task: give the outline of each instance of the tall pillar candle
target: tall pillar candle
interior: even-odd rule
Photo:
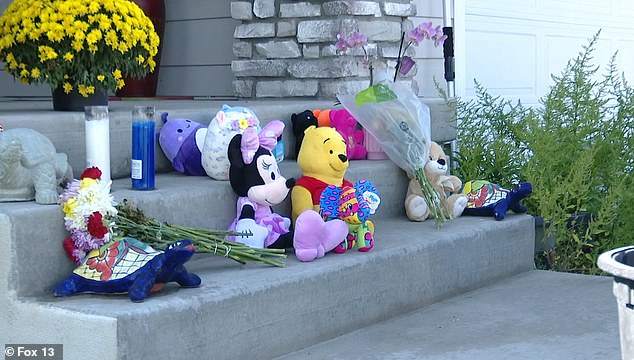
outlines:
[[[131,172],[132,188],[136,190],[153,190],[155,187],[155,132],[154,107],[148,106],[135,106],[132,112],[132,151]]]
[[[111,180],[110,167],[110,139],[108,106],[85,106],[85,131],[86,153],[86,167],[91,167],[96,166],[101,170],[102,174],[101,179],[106,180]]]

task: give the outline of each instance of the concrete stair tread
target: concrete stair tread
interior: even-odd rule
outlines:
[[[525,215],[511,215],[504,223],[495,221],[491,218],[463,217],[448,222],[439,229],[433,221],[418,223],[411,222],[402,217],[382,218],[376,219],[376,247],[366,254],[353,249],[343,254],[328,254],[324,257],[313,262],[303,263],[297,260],[292,252],[288,252],[284,268],[254,263],[240,264],[230,259],[211,254],[197,254],[186,265],[187,270],[201,276],[202,286],[196,289],[184,289],[175,284],[171,284],[160,293],[150,295],[142,305],[130,302],[126,295],[110,295],[86,294],[68,297],[56,297],[46,295],[34,298],[35,301],[72,311],[109,317],[131,316],[138,311],[138,316],[157,316],[162,311],[171,311],[176,307],[181,309],[184,303],[197,305],[219,303],[233,298],[308,282],[311,278],[332,276],[337,277],[351,269],[364,264],[377,263],[387,266],[405,256],[419,252],[426,248],[453,247],[466,243],[473,232],[506,228],[511,224],[516,224],[527,220]],[[372,279],[365,279],[369,286]]]
[[[620,359],[619,332],[616,302],[611,290],[612,277],[592,276],[536,270],[523,273],[496,283],[349,333],[281,357],[275,360],[351,359],[500,360],[530,360],[534,359],[569,360]]]

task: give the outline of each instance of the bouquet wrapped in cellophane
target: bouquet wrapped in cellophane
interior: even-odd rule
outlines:
[[[338,96],[339,101],[380,144],[382,149],[392,161],[411,176],[415,177],[420,185],[426,202],[434,219],[438,225],[444,223],[445,219],[450,217],[433,187],[424,174],[424,167],[428,159],[429,148],[431,143],[430,126],[431,121],[428,107],[420,101],[408,85],[401,83],[393,83],[383,82],[372,86],[354,95],[342,95]]]

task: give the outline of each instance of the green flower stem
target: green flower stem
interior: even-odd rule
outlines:
[[[117,206],[118,213],[115,219],[117,235],[132,237],[144,242],[155,248],[163,249],[171,243],[183,239],[191,239],[198,253],[208,253],[229,258],[240,263],[255,262],[281,267],[285,266],[284,262],[271,258],[286,258],[284,249],[258,249],[249,247],[243,244],[226,240],[226,235],[234,235],[238,233],[228,231],[172,225],[147,217],[138,209],[134,209],[125,201]]]
[[[448,211],[443,205],[439,196],[425,175],[423,168],[417,168],[415,172],[415,177],[418,182],[420,186],[425,200],[432,216],[436,222],[437,226],[442,226],[446,219],[452,218],[451,217]]]

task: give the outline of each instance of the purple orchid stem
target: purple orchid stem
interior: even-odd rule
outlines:
[[[405,32],[402,32],[402,33],[397,61],[395,68],[395,70],[393,82],[395,82],[397,77],[397,76],[401,61],[401,54],[403,46],[405,34]]]

